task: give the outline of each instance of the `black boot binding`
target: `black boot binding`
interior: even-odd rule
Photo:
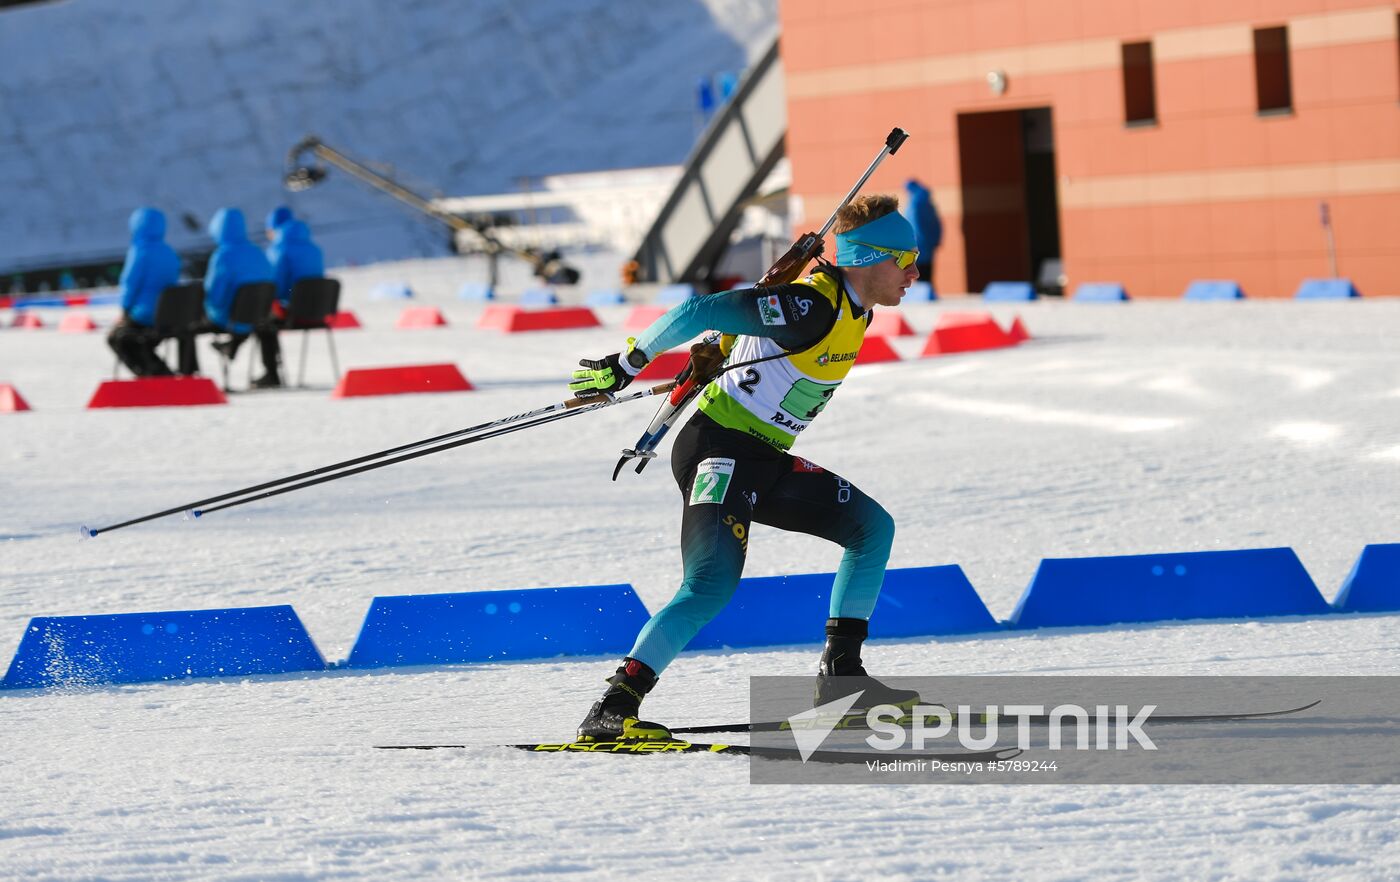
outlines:
[[[657,676],[649,666],[635,659],[624,658],[623,663],[607,682],[611,685],[602,698],[592,706],[588,715],[578,728],[577,740],[581,742],[600,742],[646,740],[670,740],[672,736],[669,730],[662,725],[638,719],[640,702],[656,684]]]
[[[860,656],[862,645],[868,634],[868,624],[866,620],[851,618],[829,618],[826,625],[826,643],[821,657],[814,705],[819,706],[839,699],[858,691],[863,692],[851,710],[859,710],[886,704],[895,705],[908,710],[920,702],[920,695],[912,690],[899,689],[888,686],[865,673]]]

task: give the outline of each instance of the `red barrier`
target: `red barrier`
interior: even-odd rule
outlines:
[[[669,380],[675,378],[687,364],[689,360],[689,348],[663,352],[650,362],[637,376],[636,380]]]
[[[32,329],[37,329],[45,327],[39,315],[29,312],[16,312],[13,319],[11,326],[15,328]]]
[[[667,307],[650,305],[641,305],[633,307],[623,324],[623,330],[634,331],[644,330],[658,318],[668,311]]]
[[[470,391],[474,388],[454,363],[439,364],[399,366],[369,369],[351,369],[344,374],[332,393],[331,398],[361,397],[411,393]]]
[[[435,307],[407,307],[402,312],[395,325],[396,329],[412,329],[444,326],[448,324],[441,312]]]
[[[528,310],[513,306],[487,306],[477,322],[477,328],[498,330],[508,333],[545,330],[555,330],[595,327],[602,325],[590,308],[582,307],[556,307]]]
[[[0,308],[9,308],[13,303],[13,298],[9,296],[0,296]]]
[[[871,337],[912,336],[915,332],[906,320],[902,313],[891,309],[886,309],[875,313],[866,332],[867,340]]]
[[[508,329],[514,314],[520,311],[519,307],[512,305],[488,305],[483,311],[477,322],[476,327],[480,329],[500,330],[504,331]]]
[[[1016,316],[1008,332],[1009,338],[1015,343],[1019,343],[1032,338],[1019,316]]]
[[[328,318],[328,325],[333,329],[339,330],[361,328],[361,324],[355,314],[349,311],[342,311],[334,314]]]
[[[921,357],[1007,347],[1015,345],[1015,341],[1002,330],[988,313],[946,313],[941,315],[934,330],[927,339]]]
[[[203,377],[156,377],[128,380],[109,380],[101,383],[87,404],[88,409],[119,407],[183,406],[226,404],[226,399],[218,387],[211,379]]]
[[[11,384],[0,384],[0,412],[18,412],[32,410],[17,390]]]
[[[896,361],[902,360],[886,338],[882,336],[872,336],[866,335],[856,361],[856,365]]]
[[[64,315],[58,327],[58,333],[84,333],[97,330],[97,326],[86,312],[71,312]]]
[[[79,294],[77,295],[69,295],[65,296],[65,306],[75,306],[88,305],[90,301],[90,296],[85,294]]]

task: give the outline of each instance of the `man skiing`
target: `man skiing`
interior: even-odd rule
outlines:
[[[863,689],[860,706],[917,704],[917,692],[891,688],[866,675],[860,655],[891,548],[895,524],[886,510],[852,484],[787,450],[826,405],[856,360],[873,307],[896,306],[918,274],[914,232],[892,195],[862,196],[843,206],[835,217],[836,266],[822,262],[811,275],[794,283],[690,298],[654,322],[621,353],[581,361],[569,389],[582,399],[623,390],[652,357],[711,329],[734,337],[729,361],[757,363],[722,373],[703,390],[697,410],[675,438],[671,467],[685,501],[682,523],[683,583],[671,602],[651,618],[577,731],[580,742],[671,738],[667,727],[639,719],[639,705],[667,665],[731,598],[742,574],[750,525],[756,522],[832,540],[846,549],[833,586],[816,696],[818,705]]]

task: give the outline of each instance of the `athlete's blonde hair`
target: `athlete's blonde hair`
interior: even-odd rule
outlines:
[[[898,211],[898,200],[896,196],[885,194],[858,196],[838,211],[833,229],[834,234],[841,234],[857,228],[881,217]]]

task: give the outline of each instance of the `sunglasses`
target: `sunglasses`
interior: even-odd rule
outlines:
[[[919,253],[917,249],[907,250],[899,250],[870,245],[866,243],[858,243],[877,252],[890,255],[894,258],[896,265],[901,269],[906,269],[915,263],[918,257]]]

